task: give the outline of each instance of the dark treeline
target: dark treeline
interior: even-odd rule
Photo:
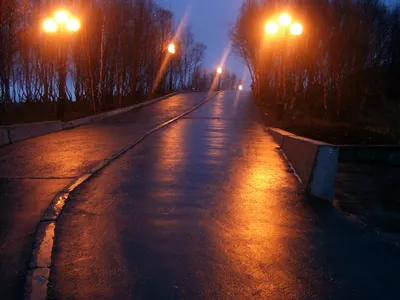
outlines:
[[[58,8],[59,2],[47,0],[2,0],[0,6],[0,97],[1,123],[24,121],[23,113],[29,121],[52,119],[57,106],[60,59],[60,45],[64,45],[67,59],[67,90],[68,106],[76,112],[71,118],[94,113],[107,109],[128,105],[149,97],[167,93],[170,88],[170,68],[172,72],[173,90],[205,89],[211,85],[203,80],[210,75],[202,66],[206,46],[196,41],[190,27],[185,27],[176,38],[172,12],[159,6],[155,0],[75,0],[65,1],[65,8],[81,19],[81,30],[75,34],[65,35],[45,34],[42,29],[42,22]],[[177,51],[173,57],[172,64],[166,61],[168,43],[175,42]]]
[[[237,75],[229,70],[224,70],[221,75],[217,74],[216,70],[210,71],[208,69],[204,69],[200,66],[194,70],[192,81],[191,85],[193,90],[200,91],[205,91],[214,90],[218,89],[218,87],[222,90],[233,90],[237,88]],[[219,77],[221,77],[221,80],[219,84]]]
[[[238,54],[243,57],[251,73],[254,91],[260,102],[270,107],[280,98],[281,87],[278,79],[282,54],[285,62],[283,72],[287,92],[285,102],[293,118],[310,120],[314,118],[325,118],[331,121],[363,122],[393,133],[399,129],[400,111],[399,87],[400,69],[400,7],[387,7],[383,2],[374,0],[304,0],[290,1],[290,6],[282,5],[288,1],[246,0],[243,5],[232,34],[233,45]],[[300,37],[284,39],[265,35],[264,27],[267,20],[277,13],[287,10],[294,18],[304,24],[304,33]]]

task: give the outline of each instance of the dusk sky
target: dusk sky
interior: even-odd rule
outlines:
[[[187,11],[187,24],[191,25],[197,41],[205,43],[207,47],[204,65],[209,69],[218,67],[223,55],[229,44],[229,37],[228,33],[234,24],[243,0],[159,0],[158,2],[164,7],[171,10],[174,14],[176,23],[181,21]],[[240,57],[236,57],[232,52],[228,57],[225,64],[226,68],[236,73],[240,79],[245,74],[246,78],[244,83],[247,87],[251,84],[251,80],[247,70]]]
[[[187,12],[187,24],[191,25],[197,41],[205,43],[207,47],[206,55],[204,63],[205,67],[210,68],[216,68],[219,64],[223,55],[229,44],[229,38],[228,33],[233,26],[238,15],[240,7],[244,0],[159,0],[158,2],[164,7],[171,10],[174,14],[175,22],[179,23]],[[245,75],[245,86],[249,87],[251,83],[251,79],[247,69],[240,58],[232,53],[227,58],[225,66],[236,73],[240,78]],[[398,0],[384,0],[389,6],[399,2]]]

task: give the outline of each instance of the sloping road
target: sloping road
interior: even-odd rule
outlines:
[[[31,139],[0,148],[0,299],[19,299],[23,298],[26,272],[34,242],[36,229],[40,218],[56,193],[81,174],[90,171],[92,167],[119,150],[142,135],[146,131],[195,106],[207,97],[207,93],[181,94],[162,101],[98,123]]]
[[[152,134],[75,191],[57,223],[56,240],[49,295],[53,299],[400,299],[399,279],[400,257],[398,249],[384,243],[374,234],[347,219],[341,212],[320,202],[313,202],[303,195],[294,177],[288,170],[272,139],[265,131],[249,94],[223,93],[181,120]]]

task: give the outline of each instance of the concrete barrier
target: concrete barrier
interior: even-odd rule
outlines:
[[[10,142],[8,128],[6,127],[0,127],[0,146],[9,144]]]
[[[7,126],[9,133],[10,143],[15,143],[15,142],[38,136],[58,131],[62,130],[62,125],[61,121],[48,121],[50,122],[31,123],[15,125]]]
[[[274,139],[279,146],[282,147],[283,141],[283,137],[286,136],[291,136],[294,134],[277,128],[269,128],[268,131],[270,134]]]
[[[64,130],[71,129],[78,126],[85,125],[100,121],[109,117],[110,117],[131,111],[132,110],[140,107],[147,106],[178,94],[178,92],[175,92],[162,97],[147,101],[134,105],[101,113],[67,122],[63,122],[62,125],[62,129]]]
[[[299,177],[303,186],[309,194],[328,201],[333,202],[337,168],[338,164],[338,147],[336,146],[302,137],[297,136],[288,132],[274,128],[267,129],[280,146]]]

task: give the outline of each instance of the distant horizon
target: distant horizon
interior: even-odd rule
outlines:
[[[163,7],[172,11],[174,15],[175,26],[177,27],[187,13],[186,26],[192,26],[196,41],[204,43],[207,47],[203,64],[205,68],[212,70],[218,67],[224,55],[224,53],[230,44],[229,31],[233,28],[241,6],[243,2],[242,0],[193,0],[189,1],[177,0],[163,0],[158,1]],[[240,57],[236,56],[231,49],[230,54],[226,57],[225,68],[236,74],[240,81],[244,76],[244,86],[246,90],[250,90],[251,80],[250,75],[247,68]]]

